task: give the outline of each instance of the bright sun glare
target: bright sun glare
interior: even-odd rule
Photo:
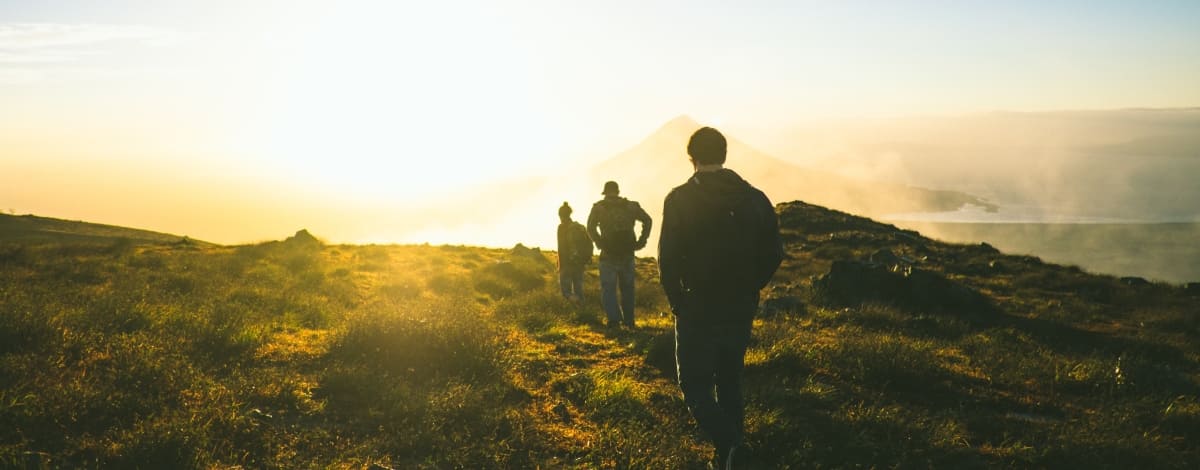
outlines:
[[[516,32],[494,17],[502,11],[453,12],[443,5],[402,3],[387,3],[388,11],[304,11],[287,20],[287,27],[265,42],[274,58],[268,67],[260,149],[292,177],[344,195],[401,200],[449,191],[510,175],[510,162],[552,158],[559,142],[549,115],[546,87],[540,86],[533,61]]]

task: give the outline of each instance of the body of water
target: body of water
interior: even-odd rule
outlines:
[[[900,214],[883,218],[886,222],[908,229],[916,230],[927,236],[949,242],[970,243],[986,242],[1009,254],[1027,254],[1037,256],[1048,262],[1078,266],[1090,272],[1109,274],[1117,276],[1136,276],[1154,280],[1179,283],[1200,281],[1200,221],[1138,221],[1093,217],[1048,215],[1044,212],[1030,211],[1023,213],[1016,211],[985,212],[981,209],[966,209],[950,213],[930,214],[920,217],[916,214]]]

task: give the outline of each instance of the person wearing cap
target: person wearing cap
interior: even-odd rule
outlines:
[[[645,247],[651,231],[652,219],[638,203],[619,196],[620,190],[616,181],[607,181],[601,194],[605,197],[593,205],[587,220],[587,231],[595,245],[600,249],[599,264],[602,304],[606,314],[606,324],[611,330],[623,326],[630,328],[635,327],[634,310],[634,252]],[[640,236],[634,234],[635,221],[641,224]],[[618,303],[618,289],[620,298]]]
[[[573,210],[566,201],[558,210],[560,221],[557,232],[559,278],[562,295],[567,299],[578,303],[582,303],[583,293],[583,274],[585,266],[591,262],[593,251],[593,246],[585,227],[571,218]]]
[[[715,447],[715,468],[746,468],[750,454],[742,443],[744,407],[741,389],[741,373],[761,290],[767,285],[783,259],[784,254],[775,210],[767,197],[731,170],[723,168],[727,146],[725,138],[716,129],[705,127],[696,131],[689,140],[687,150],[695,171],[686,183],[673,189],[665,198],[659,245],[660,280],[675,318],[677,379],[686,404],[698,425]]]

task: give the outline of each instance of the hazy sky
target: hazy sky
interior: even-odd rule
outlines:
[[[1192,1],[683,2],[181,1],[156,0],[0,1],[0,209],[139,226],[235,243],[274,235],[278,228],[253,214],[290,206],[289,224],[321,206],[409,204],[483,182],[531,173],[553,173],[611,156],[679,113],[730,129],[783,128],[805,120],[839,117],[1200,105],[1200,2]]]

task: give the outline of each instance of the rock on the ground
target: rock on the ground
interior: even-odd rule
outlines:
[[[876,263],[843,260],[834,262],[829,272],[822,276],[814,283],[814,287],[821,291],[832,301],[843,304],[855,304],[865,302],[883,302],[912,310],[963,313],[984,313],[993,312],[995,307],[986,296],[968,287],[947,278],[936,272],[912,267],[894,270]]]

